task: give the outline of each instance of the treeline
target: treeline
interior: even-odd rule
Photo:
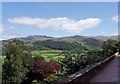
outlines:
[[[45,41],[38,41],[32,44],[34,45],[36,50],[44,49],[47,48],[59,50],[68,50],[81,49],[87,50],[87,47],[80,44],[81,43],[73,42],[74,43],[60,41],[47,40]]]
[[[74,41],[73,42],[68,40],[69,41],[65,41],[61,40],[63,41],[57,40],[48,40],[42,41],[30,42],[26,42],[24,43],[26,47],[27,50],[30,51],[36,50],[49,49],[63,50],[67,50],[71,51],[69,50],[80,49],[87,50],[91,49],[100,48],[101,42],[98,41],[93,39],[85,39],[87,40],[83,40],[86,42]],[[7,43],[7,41],[5,41],[4,40],[3,45]]]

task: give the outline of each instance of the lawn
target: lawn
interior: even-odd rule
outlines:
[[[52,60],[56,60],[64,58],[65,57],[61,55],[62,51],[63,50],[55,50],[49,49],[51,50],[42,50],[38,51],[38,50],[32,52],[34,58],[36,56],[41,56],[45,58],[45,60],[49,60],[47,61]]]

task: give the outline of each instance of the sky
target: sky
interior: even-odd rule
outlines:
[[[116,2],[3,2],[2,5],[2,24],[0,27],[0,32],[2,32],[2,37],[3,39],[7,39],[16,37],[20,37],[32,35],[45,35],[55,37],[61,37],[77,35],[88,36],[106,35],[109,36],[113,35],[117,35],[118,31],[118,3]]]
[[[29,0],[29,2],[119,2],[119,0]],[[28,0],[2,0],[2,2],[28,2]]]

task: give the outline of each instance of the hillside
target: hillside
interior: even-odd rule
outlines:
[[[103,42],[106,38],[103,39],[103,38],[92,37],[82,36],[77,35],[73,36],[63,37],[59,38],[49,37],[51,36],[47,36],[43,35],[45,36],[39,35],[32,35],[34,36],[30,36],[21,38],[13,38],[16,39],[17,39],[27,42],[37,43],[37,45],[41,45],[40,47],[44,48],[48,48],[57,49],[55,48],[60,49],[68,49],[68,48],[72,49],[76,47],[82,49],[80,48],[89,49],[93,49],[100,48],[100,46],[101,46]],[[13,40],[14,39],[12,39],[10,39],[6,41]],[[57,46],[52,45],[54,44]]]
[[[30,42],[40,41],[44,41],[50,39],[54,40],[67,41],[67,42],[72,41],[85,41],[87,39],[91,40],[90,39],[98,40],[105,41],[109,39],[116,40],[118,40],[118,36],[117,35],[115,36],[81,36],[77,35],[73,36],[63,37],[57,38],[44,35],[35,35],[26,37],[18,38],[13,38],[8,40],[19,39],[23,41]]]
[[[32,36],[25,37],[19,38],[13,38],[8,40],[18,39],[26,42],[32,42],[39,41],[43,41],[54,38],[49,36],[43,35],[34,35]]]
[[[15,38],[7,40],[2,41],[4,42],[4,44],[8,41],[10,40],[17,39],[27,42],[30,42],[29,49],[53,49],[64,50],[68,50],[77,49],[75,48],[80,49],[86,49],[84,50],[89,49],[97,49],[101,48],[102,43],[105,41],[109,39],[115,40],[119,40],[117,38],[119,37],[117,36],[79,36],[79,35],[64,37],[58,38],[42,35],[35,35],[26,37],[19,38]]]
[[[105,41],[109,39],[116,40],[118,40],[118,36],[117,35],[115,36],[88,36],[88,38],[93,38],[98,40]]]
[[[76,42],[81,44],[82,45],[87,47],[88,48],[92,48],[92,49],[96,48],[100,48],[100,47],[102,44],[104,42],[98,39],[90,38],[88,37],[75,35],[75,36],[64,37],[55,39],[52,40],[62,41],[69,42]]]

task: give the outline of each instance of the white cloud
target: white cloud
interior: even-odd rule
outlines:
[[[11,35],[2,35],[0,38],[0,40],[7,40],[5,39],[15,38],[17,36]]]
[[[0,38],[0,40],[5,40],[13,38],[25,37],[25,35],[14,32],[11,33],[5,34],[3,34]]]
[[[118,22],[118,15],[117,15],[113,17],[112,18],[113,21]]]
[[[84,19],[77,21],[64,17],[54,18],[47,19],[43,18],[39,18],[23,17],[18,17],[16,18],[10,18],[7,20],[11,23],[16,24],[26,25],[35,26],[42,29],[42,28],[45,29],[59,30],[63,30],[71,33],[79,33],[84,30],[94,28],[100,24],[102,20],[101,20],[98,18],[90,18]]]
[[[30,25],[35,24],[32,22],[34,22],[32,18],[28,17],[18,17],[20,18],[15,18],[11,19],[11,18],[7,20],[10,22],[15,24],[19,24]]]

